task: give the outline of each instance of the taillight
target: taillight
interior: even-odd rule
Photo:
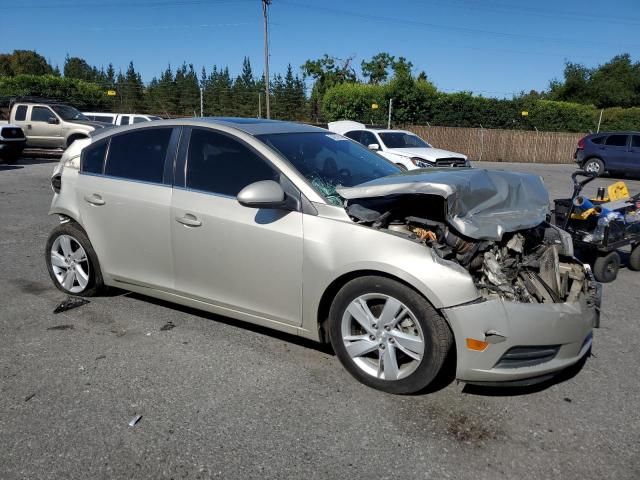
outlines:
[[[584,138],[579,139],[578,144],[578,149],[584,149],[584,145],[585,139],[587,137],[582,137]]]

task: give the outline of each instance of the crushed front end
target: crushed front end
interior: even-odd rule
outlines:
[[[346,209],[354,221],[425,245],[433,259],[467,271],[475,283],[479,296],[475,302],[441,309],[455,336],[457,355],[457,379],[470,383],[499,384],[529,384],[544,380],[583,359],[591,350],[593,327],[599,326],[601,290],[588,267],[574,258],[571,238],[567,233],[547,223],[548,197],[540,178],[506,172],[474,171],[443,174],[401,176],[394,182],[392,177],[338,192],[346,198]]]

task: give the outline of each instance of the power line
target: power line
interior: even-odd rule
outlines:
[[[453,32],[458,32],[469,35],[482,35],[506,38],[520,38],[540,41],[540,40],[564,45],[568,43],[576,44],[584,47],[588,45],[599,47],[606,46],[621,46],[601,41],[596,42],[574,41],[574,40],[520,33],[501,32],[453,25],[448,25],[432,23],[415,20],[398,18],[357,12],[329,7],[303,4],[288,0],[281,0],[280,3],[294,7],[318,11],[332,14],[336,14],[349,16],[366,19],[373,22],[392,23],[399,23],[404,25],[443,31],[448,33]],[[640,45],[627,44],[623,48],[640,48]]]
[[[192,5],[199,5],[212,6],[216,5],[244,3],[252,2],[254,0],[170,0],[166,1],[152,0],[141,2],[111,2],[106,5],[103,3],[55,3],[48,2],[40,5],[10,5],[0,7],[0,10],[12,10],[73,9],[77,8],[84,9],[90,8],[111,9],[115,7],[140,8],[157,7],[174,7]]]

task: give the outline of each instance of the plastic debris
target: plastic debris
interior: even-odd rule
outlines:
[[[53,327],[48,327],[47,330],[70,330],[74,329],[74,325],[68,324],[60,324],[62,325],[51,326]]]
[[[138,414],[133,417],[129,423],[128,422],[129,427],[134,427],[141,419],[142,417],[143,416]]]
[[[173,321],[169,321],[163,325],[160,329],[160,331],[168,331],[176,327],[175,326],[172,322]]]
[[[24,400],[25,402],[29,402],[34,396],[35,398],[36,393],[33,393],[29,395],[24,398]]]
[[[54,314],[56,314],[70,310],[86,304],[91,303],[87,300],[79,297],[68,296],[65,300],[58,305],[53,311]]]

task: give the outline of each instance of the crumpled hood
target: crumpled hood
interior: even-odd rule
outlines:
[[[444,158],[449,158],[453,157],[458,158],[467,158],[465,155],[458,153],[436,148],[391,148],[386,150],[387,152],[406,157],[419,157],[429,161],[435,162],[437,159]]]
[[[352,187],[337,187],[337,193],[346,199],[351,201],[359,199],[411,194],[437,195],[447,200],[447,221],[463,235],[480,240],[501,240],[504,233],[511,232],[534,227],[545,221],[549,211],[549,196],[541,177],[535,175],[513,172],[479,169],[434,169],[416,170],[381,178]]]

